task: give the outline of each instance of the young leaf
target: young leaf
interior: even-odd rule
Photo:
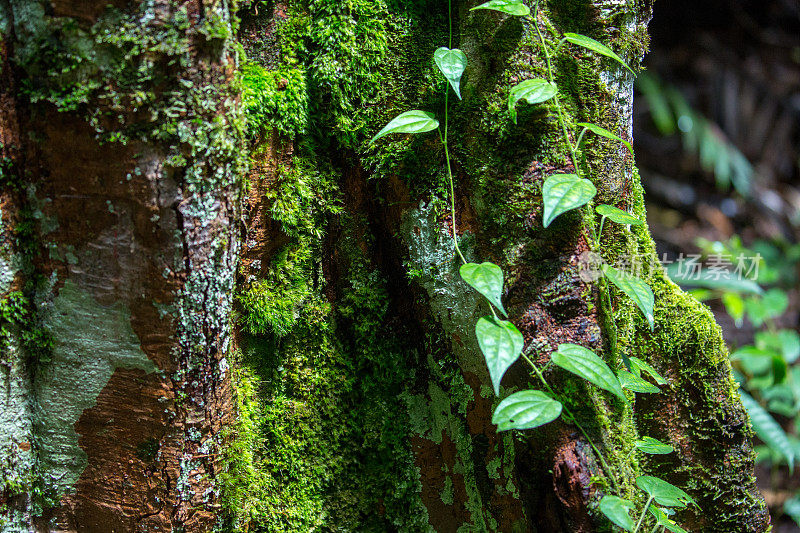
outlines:
[[[592,351],[575,344],[564,343],[559,345],[558,350],[551,354],[551,361],[558,366],[583,378],[597,386],[612,393],[625,402],[627,402],[619,381],[605,362]]]
[[[629,514],[634,508],[634,504],[631,501],[611,495],[606,495],[601,500],[599,504],[599,510],[612,522],[626,531],[633,532],[635,525]]]
[[[434,130],[439,127],[439,122],[432,113],[418,110],[412,110],[401,114],[396,117],[385,126],[370,142],[371,143],[384,136],[391,133],[422,133]]]
[[[654,367],[642,360],[636,357],[631,357],[630,361],[635,369],[637,369],[640,374],[643,370],[655,380],[657,384],[662,385],[667,385],[668,381],[657,372]]]
[[[471,9],[471,11],[481,9],[489,9],[517,16],[526,16],[530,15],[530,9],[520,0],[491,0]]]
[[[509,321],[499,320],[489,316],[479,318],[476,327],[476,334],[478,342],[487,364],[495,393],[499,396],[500,381],[507,370],[519,357],[524,346],[524,340],[522,335],[516,327]]]
[[[651,384],[640,377],[625,370],[620,370],[617,374],[622,387],[631,391],[641,393],[659,393],[660,389],[654,385]]]
[[[546,424],[558,418],[562,410],[562,404],[545,393],[537,390],[525,390],[511,395],[502,401],[494,411],[492,422],[498,425],[498,431],[513,429],[531,429]]]
[[[644,453],[648,454],[659,455],[668,454],[673,452],[674,448],[670,445],[648,436],[644,436],[642,440],[635,441],[634,446]]]
[[[678,507],[682,508],[691,503],[695,503],[693,499],[685,492],[681,489],[659,478],[651,476],[644,475],[636,478],[636,485],[650,496],[660,505],[667,507]]]
[[[615,135],[606,129],[591,123],[577,123],[576,126],[583,127],[592,132],[600,136],[613,140],[621,142],[627,147],[633,155],[633,149],[631,143]]]
[[[504,309],[501,301],[503,286],[503,272],[500,267],[490,262],[485,262],[480,264],[470,263],[465,264],[460,267],[460,274],[463,280],[479,292],[505,316],[508,316]]]
[[[564,212],[583,206],[587,203],[596,195],[597,191],[595,187],[589,180],[580,178],[573,174],[556,174],[548,177],[543,186],[544,219],[543,224],[546,229],[554,219]]]
[[[788,465],[792,471],[795,457],[795,450],[785,432],[782,428],[766,410],[748,394],[741,390],[739,390],[742,402],[748,413],[754,430],[760,439],[772,450],[786,458]]]
[[[571,43],[593,51],[600,54],[613,59],[618,62],[631,72],[635,74],[633,70],[626,64],[624,60],[609,48],[595,40],[580,34],[570,33],[564,33],[564,39]]]
[[[654,327],[654,296],[652,290],[646,282],[634,276],[619,270],[607,264],[602,264],[602,270],[606,277],[618,288],[634,301],[648,321],[651,331]]]
[[[515,124],[517,123],[516,103],[524,99],[529,104],[537,104],[548,100],[554,97],[557,92],[557,87],[544,79],[532,79],[521,82],[510,89],[508,104],[510,114]]]
[[[463,51],[456,49],[450,49],[446,47],[439,47],[434,54],[434,60],[438,68],[449,82],[459,99],[461,99],[460,88],[460,82],[467,65],[467,58]]]
[[[616,207],[607,204],[603,204],[596,207],[596,212],[602,216],[606,217],[616,223],[640,226],[644,225],[644,222],[630,214]]]
[[[667,530],[673,533],[689,533],[682,528],[676,523],[667,516],[663,510],[655,506],[649,506],[649,512],[653,515],[656,520],[658,525],[664,526]]]

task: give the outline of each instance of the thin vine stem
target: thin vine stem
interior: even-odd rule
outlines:
[[[651,494],[642,512],[634,530],[633,533],[637,533],[642,525],[648,509],[652,502],[654,498]]]
[[[557,112],[558,118],[564,137],[566,143],[569,149],[576,175],[580,173],[575,149],[570,140],[568,131],[559,99],[557,90],[554,99],[555,105]],[[534,25],[541,43],[543,52],[545,56],[548,77],[548,81],[555,86],[554,78],[548,46],[541,31],[538,20],[539,10],[539,0],[536,1],[534,11]]]
[[[456,252],[464,265],[467,262],[459,247],[457,234],[454,183],[451,166],[448,141],[449,121],[449,92],[450,90],[449,83],[446,79],[445,84],[444,128],[444,133],[442,139],[445,154],[450,190],[450,201],[452,224],[452,236]],[[448,0],[449,39],[449,48],[452,48],[453,35],[452,22],[452,0]]]
[[[586,129],[582,131],[576,146],[572,145],[557,90],[553,100],[557,111],[558,120],[576,173],[580,178],[580,170],[576,153],[576,147],[581,141]],[[553,86],[555,83],[549,48],[539,25],[539,14],[540,2],[537,0],[534,8],[533,21],[546,61],[548,80]],[[610,477],[616,491],[619,492],[619,485],[613,471],[608,465],[600,452],[586,432],[565,406],[564,410],[585,437],[595,452],[603,467]],[[607,284],[601,282],[601,292],[603,292],[603,303],[607,306],[610,314],[610,298]],[[612,355],[616,353],[616,331],[611,331],[608,336]],[[539,378],[551,393],[553,393],[537,366],[526,357],[527,362],[532,365]],[[595,243],[599,249],[599,237],[591,224],[592,236]],[[556,50],[559,50],[564,41],[563,39]],[[612,315],[612,327],[614,327]]]
[[[609,476],[616,492],[620,492],[619,484],[614,472],[607,463],[598,448],[588,434],[580,424],[574,414],[562,403],[562,407],[567,416],[583,435],[592,448],[599,460],[603,469]],[[522,354],[523,358],[532,368],[543,385],[552,396],[558,396],[553,389],[552,389],[539,368],[527,355]]]
[[[600,277],[601,307],[604,313],[609,316],[608,325],[608,338],[609,350],[612,356],[617,355],[617,337],[616,326],[611,308],[610,289],[604,277]],[[576,152],[586,132],[586,127],[582,130],[575,144],[572,144],[557,91],[555,92],[554,101],[560,126],[573,163],[576,175],[580,177],[581,173]],[[533,20],[546,62],[548,81],[555,86],[555,81],[549,48],[539,25],[539,16],[540,0],[537,0],[534,7]],[[601,222],[600,235],[596,232],[593,224],[589,225],[594,244],[599,251],[602,234],[602,227],[605,217]],[[566,39],[562,39],[556,49],[557,54]],[[627,370],[631,370],[625,362]],[[623,357],[623,362],[628,361]]]

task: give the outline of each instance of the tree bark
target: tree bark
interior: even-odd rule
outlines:
[[[14,428],[3,441],[3,458],[15,458],[3,489],[5,531],[210,531],[218,519],[217,460],[221,430],[231,413],[230,374],[226,357],[238,243],[238,202],[241,130],[235,95],[228,87],[236,67],[229,7],[222,2],[108,2],[62,1],[3,1],[4,80],[3,147],[13,160],[5,185],[20,223],[4,218],[11,257],[17,258],[11,289],[18,287],[27,304],[3,351],[9,370],[3,409],[10,414],[2,429]]]
[[[108,2],[5,0],[2,5],[4,61],[0,122],[4,156],[1,292],[20,318],[4,318],[0,454],[3,466],[4,531],[602,531],[610,526],[595,506],[609,492],[645,503],[633,480],[642,473],[657,475],[689,492],[701,506],[678,513],[677,520],[690,532],[766,532],[770,517],[755,486],[749,424],[735,388],[721,334],[709,311],[653,268],[643,276],[657,296],[653,331],[627,296],[611,291],[611,308],[603,306],[599,285],[580,277],[598,221],[575,210],[542,229],[542,183],[550,174],[574,171],[552,104],[520,106],[518,126],[507,116],[507,89],[516,82],[547,75],[537,27],[554,49],[564,31],[586,34],[610,46],[634,66],[646,51],[650,1],[550,0],[535,21],[469,9],[479,2],[453,1],[454,42],[469,58],[460,101],[450,102],[450,132],[455,174],[456,221],[449,215],[444,153],[435,133],[367,142],[391,117],[410,109],[427,109],[442,118],[445,85],[431,59],[435,48],[448,44],[448,10],[445,2],[398,0],[278,0],[238,5],[212,0]],[[527,432],[497,432],[490,419],[497,404],[474,332],[475,320],[489,310],[460,279],[450,232],[455,227],[468,260],[496,262],[506,271],[505,299],[511,319],[525,335],[525,355],[538,363],[587,433],[562,420]],[[632,74],[586,51],[562,46],[552,60],[571,132],[577,122],[594,122],[631,141]],[[548,364],[550,353],[564,341],[587,346],[621,369],[609,346],[614,333],[620,351],[647,361],[671,381],[657,396],[638,395],[630,407]],[[598,201],[645,216],[642,188],[631,155],[619,144],[593,138],[579,163],[598,189]],[[633,254],[655,264],[655,246],[646,228],[606,225],[599,254],[611,265]],[[631,453],[632,441],[644,434],[672,444],[676,453],[643,459]],[[539,384],[520,361],[505,376],[501,396]]]

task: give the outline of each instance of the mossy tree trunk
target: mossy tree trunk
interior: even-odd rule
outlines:
[[[469,9],[479,2],[453,1],[454,45],[466,51],[470,64],[450,114],[459,241],[469,260],[498,262],[507,274],[505,300],[512,319],[525,336],[527,356],[545,366],[558,343],[573,342],[603,353],[613,368],[608,336],[616,332],[618,349],[649,362],[671,381],[662,393],[623,404],[554,368],[545,372],[588,434],[562,421],[520,434],[498,433],[490,419],[496,402],[474,333],[475,319],[489,311],[457,276],[443,150],[436,134],[368,141],[391,117],[412,108],[443,114],[445,86],[431,59],[435,48],[448,44],[448,3],[437,0],[325,0],[252,2],[238,7],[221,1],[85,2],[3,1],[5,58],[0,115],[8,179],[3,182],[4,295],[22,314],[4,323],[5,409],[1,455],[8,466],[2,495],[9,532],[36,524],[41,530],[198,531],[608,531],[595,503],[616,484],[616,493],[644,504],[632,481],[641,473],[655,474],[689,491],[703,509],[678,515],[689,531],[766,531],[770,519],[754,485],[750,431],[730,374],[726,351],[712,314],[653,268],[645,275],[657,298],[654,330],[624,295],[611,293],[611,308],[603,307],[598,285],[580,278],[580,256],[591,248],[594,219],[575,210],[543,230],[541,186],[549,174],[574,171],[552,104],[521,107],[518,126],[507,116],[507,87],[524,79],[547,76],[536,25],[553,47],[563,32],[580,32],[612,46],[633,66],[645,52],[648,1],[550,0],[535,22]],[[553,62],[571,130],[575,122],[594,122],[631,139],[632,78],[623,68],[564,46]],[[641,186],[630,154],[613,142],[591,140],[579,163],[598,188],[598,199],[645,217]],[[611,264],[629,254],[656,260],[647,229],[606,225],[600,255]],[[648,461],[631,452],[632,441],[646,434],[673,444],[677,453]],[[502,395],[538,383],[519,362],[504,378]],[[246,134],[240,130],[238,91],[246,114]],[[587,434],[612,470],[603,470]],[[250,169],[238,180],[245,153],[250,155]],[[237,253],[240,257],[236,290],[232,279]]]
[[[217,459],[222,430],[231,412],[230,370],[226,359],[237,254],[242,131],[237,94],[228,87],[237,68],[230,5],[198,0],[182,2],[8,0],[0,3],[4,55],[2,125],[4,165],[4,214],[3,292],[9,313],[3,313],[2,433],[2,531],[207,531],[220,521]]]

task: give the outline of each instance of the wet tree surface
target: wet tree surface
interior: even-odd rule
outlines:
[[[725,346],[711,313],[654,268],[644,277],[655,293],[655,328],[624,295],[612,292],[610,308],[602,305],[599,286],[580,277],[581,260],[599,221],[577,210],[542,228],[542,182],[550,174],[574,171],[552,105],[520,106],[517,125],[507,116],[507,86],[546,74],[536,25],[554,48],[563,32],[580,32],[607,44],[635,66],[646,50],[649,2],[555,0],[544,3],[536,21],[468,9],[478,2],[453,2],[454,42],[469,58],[460,101],[452,104],[450,123],[458,239],[468,259],[499,263],[506,273],[505,307],[525,338],[527,357],[540,364],[611,467],[612,480],[584,435],[563,420],[526,432],[497,432],[491,421],[496,399],[472,328],[487,308],[457,275],[442,144],[435,134],[367,141],[392,117],[411,108],[443,113],[445,83],[430,58],[448,39],[447,4],[439,1],[375,0],[233,3],[212,0],[116,2],[6,0],[0,3],[3,63],[0,120],[2,148],[2,329],[0,443],[3,531],[509,531],[610,531],[596,503],[617,484],[619,495],[645,504],[633,481],[641,473],[657,475],[691,493],[703,511],[688,508],[676,517],[689,532],[766,532],[770,517],[755,487],[749,424],[732,379]],[[570,124],[592,121],[630,140],[633,76],[606,59],[564,47],[552,61]],[[630,406],[546,363],[560,342],[592,348],[619,369],[608,348],[613,330],[620,350],[647,361],[670,381],[657,396],[638,395]],[[579,163],[598,189],[598,200],[645,217],[641,184],[630,153],[619,144],[595,139]],[[656,261],[647,227],[605,226],[601,256],[610,264],[632,254]],[[644,434],[669,442],[676,453],[649,459],[630,453],[633,441]],[[506,374],[501,395],[538,384],[520,362]]]

